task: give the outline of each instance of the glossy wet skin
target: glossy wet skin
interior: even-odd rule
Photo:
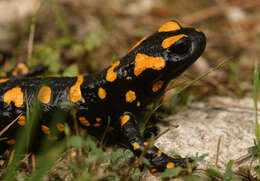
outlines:
[[[156,33],[141,42],[139,46],[130,52],[126,57],[128,63],[133,62],[134,57],[138,54],[143,54],[147,55],[151,57],[162,57],[164,60],[166,65],[161,70],[157,72],[153,71],[152,73],[149,68],[145,73],[144,71],[142,76],[145,77],[144,80],[152,80],[157,78],[157,76],[162,77],[166,82],[180,75],[184,71],[201,55],[205,48],[206,44],[206,38],[203,32],[193,28],[182,28],[174,31]],[[169,43],[167,48],[164,48],[162,45],[164,41],[168,38],[174,38],[176,37],[178,38]]]
[[[189,37],[184,37],[176,42],[176,43],[169,48],[169,53],[167,52],[165,57],[167,64],[167,69],[165,75],[171,79],[176,77],[188,68],[193,62],[197,60],[197,58],[201,55],[205,48],[206,44],[206,39],[205,35],[201,32],[194,31],[194,29],[186,29],[182,30],[182,34],[183,33]]]
[[[141,120],[142,112],[146,110],[147,106],[157,100],[164,92],[169,81],[177,77],[183,72],[201,55],[205,48],[206,44],[206,39],[204,35],[200,30],[192,28],[183,28],[175,21],[168,21],[159,28],[158,31],[151,35],[143,38],[129,50],[128,54],[112,63],[108,68],[101,72],[91,76],[61,77],[15,79],[11,80],[9,76],[0,78],[0,108],[0,128],[4,128],[8,124],[16,118],[18,118],[17,122],[5,132],[6,142],[1,144],[1,148],[6,148],[5,144],[8,146],[14,145],[15,141],[13,137],[18,128],[26,125],[26,108],[25,97],[28,96],[28,102],[31,107],[32,103],[36,99],[41,106],[42,112],[42,121],[39,127],[39,134],[43,134],[53,141],[55,131],[51,130],[50,125],[51,116],[58,110],[62,109],[66,113],[70,113],[70,106],[65,109],[61,106],[63,102],[70,102],[76,109],[76,120],[81,127],[96,135],[102,135],[107,125],[107,118],[111,118],[110,126],[120,132],[126,139],[127,143],[136,155],[140,155],[148,144],[140,135],[136,125],[137,122]],[[147,152],[147,157],[154,167],[159,171],[176,166],[185,167],[186,162],[185,159],[177,159],[169,157],[156,147],[150,147]],[[57,121],[55,128],[57,132],[63,133],[64,129],[64,122]],[[13,70],[21,72],[28,72],[21,67]],[[72,130],[74,124],[70,124]],[[67,123],[72,120],[66,120]]]

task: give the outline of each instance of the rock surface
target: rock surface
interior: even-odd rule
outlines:
[[[162,150],[170,155],[177,151],[182,157],[195,155],[208,154],[204,161],[201,162],[198,168],[204,169],[208,167],[214,167],[216,162],[218,140],[221,138],[220,144],[220,148],[217,166],[219,170],[225,170],[227,164],[229,160],[233,160],[238,161],[243,156],[247,155],[247,149],[254,145],[254,140],[255,136],[254,129],[255,113],[253,110],[253,99],[249,98],[238,100],[239,99],[214,97],[207,102],[197,102],[189,104],[186,108],[175,115],[167,118],[169,120],[174,124],[178,125],[178,128],[170,128],[170,131],[163,135],[156,141],[156,145]],[[160,180],[160,178],[145,172],[144,176],[145,180]],[[235,162],[233,168],[235,169],[243,165],[249,164],[246,162]],[[161,127],[161,131],[168,129],[165,127]]]

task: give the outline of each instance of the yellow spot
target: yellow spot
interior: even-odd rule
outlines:
[[[107,70],[106,79],[107,81],[112,82],[116,80],[117,76],[117,75],[114,71],[114,70],[118,65],[119,67],[120,61],[117,61],[113,63],[111,67]]]
[[[102,88],[99,88],[98,91],[98,95],[100,99],[104,99],[106,96],[106,90]]]
[[[121,122],[121,129],[124,125],[125,124],[129,121],[130,117],[129,115],[124,115],[123,117],[122,115]]]
[[[0,83],[3,83],[8,81],[10,79],[6,78],[2,78],[1,80],[0,78]]]
[[[174,168],[174,163],[172,162],[168,162],[166,167],[169,168]]]
[[[138,53],[136,56],[135,61],[134,74],[137,76],[141,74],[144,71],[149,68],[153,69],[154,70],[160,70],[164,68],[165,66],[165,62],[163,58],[161,57],[151,57],[144,54]]]
[[[39,91],[38,94],[38,98],[40,102],[41,100],[41,102],[46,104],[50,102],[51,98],[51,88],[47,86],[42,86]]]
[[[137,150],[140,149],[140,145],[136,142],[135,142],[131,145],[133,146],[133,150]]]
[[[77,80],[75,84],[70,88],[69,93],[69,98],[72,102],[76,102],[80,100],[82,97],[82,96],[81,92],[80,87],[83,82],[84,78],[83,75],[79,75],[77,78]]]
[[[12,74],[13,76],[17,76],[19,73],[26,74],[30,71],[29,70],[27,66],[23,63],[18,63],[14,70],[13,70]]]
[[[144,145],[147,146],[150,144],[148,142],[144,142]]]
[[[126,93],[125,98],[126,98],[126,102],[131,103],[136,99],[136,95],[134,91],[130,90]]]
[[[26,117],[23,115],[19,117],[17,122],[20,126],[24,126],[26,123]]]
[[[13,88],[9,90],[3,95],[4,99],[4,102],[8,104],[10,104],[12,101],[16,107],[21,107],[23,104],[23,93],[21,88],[20,87],[16,87],[14,88]]]
[[[157,92],[158,90],[162,88],[163,84],[163,81],[159,80],[153,84],[152,90],[153,92]]]
[[[100,116],[99,118],[98,116],[96,119],[97,122],[100,122],[101,120]]]
[[[137,105],[136,103],[137,107],[140,107],[140,101],[137,101]]]
[[[64,130],[64,124],[60,123],[59,122],[56,126],[58,130],[58,131],[63,132]]]
[[[131,52],[133,50],[143,42],[147,37],[144,37],[140,40],[131,48],[130,49],[128,52]]]
[[[198,28],[195,28],[195,31],[200,32],[202,31]]]
[[[48,126],[43,125],[42,124],[41,129],[44,134],[50,134],[50,128],[46,127]]]
[[[11,139],[5,142],[9,145],[11,145],[15,144],[16,140],[15,142],[15,139]]]
[[[79,120],[82,125],[89,127],[90,125],[89,121],[84,117],[79,117]]]
[[[48,140],[53,141],[55,141],[59,138],[56,136],[48,136]]]
[[[163,48],[167,48],[171,46],[176,42],[182,38],[184,37],[188,37],[188,36],[184,34],[180,34],[178,35],[173,36],[166,38],[167,39],[163,40],[162,45]]]
[[[177,22],[173,21],[168,21],[162,25],[158,30],[158,32],[167,32],[171,31],[180,30],[181,28],[181,27]]]
[[[102,124],[98,123],[93,124],[94,127],[98,127]]]
[[[158,150],[157,155],[159,158],[162,154],[162,151],[160,150]]]

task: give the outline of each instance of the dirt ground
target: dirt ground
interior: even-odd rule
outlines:
[[[179,128],[173,128],[158,139],[157,146],[167,153],[172,153],[173,149],[183,156],[210,153],[201,164],[202,169],[209,165],[214,166],[218,156],[217,167],[223,171],[228,160],[232,159],[236,160],[236,168],[247,161],[241,160],[247,153],[247,148],[253,146],[254,132],[253,91],[253,73],[255,61],[260,63],[260,0],[229,0],[225,1],[203,0],[192,1],[188,0],[179,1],[173,0],[73,0],[22,0],[0,0],[0,51],[12,55],[16,55],[14,59],[0,68],[0,72],[10,70],[17,61],[27,61],[32,64],[42,63],[37,53],[41,48],[51,46],[51,54],[57,55],[57,67],[51,69],[55,74],[64,72],[68,66],[76,64],[80,73],[92,73],[101,70],[107,66],[116,58],[125,55],[130,47],[144,36],[153,32],[165,21],[173,19],[179,21],[181,25],[197,27],[207,35],[207,46],[203,55],[182,77],[182,82],[186,83],[209,70],[225,60],[229,60],[225,65],[194,84],[188,91],[189,96],[185,108],[180,108],[178,114],[165,118],[171,120],[173,124],[178,124]],[[153,180],[152,176],[147,173],[146,179]],[[217,153],[218,142],[221,150]]]

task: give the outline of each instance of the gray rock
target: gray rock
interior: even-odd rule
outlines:
[[[224,171],[229,160],[235,160],[235,163],[233,167],[235,169],[243,165],[249,165],[249,160],[240,162],[240,159],[248,153],[246,149],[254,145],[255,131],[254,125],[255,117],[255,113],[253,109],[253,98],[247,98],[239,100],[238,99],[218,97],[213,97],[207,102],[199,102],[191,103],[183,110],[172,116],[167,118],[171,123],[180,126],[176,128],[173,127],[165,134],[156,140],[156,145],[162,150],[171,156],[174,152],[178,152],[183,157],[188,156],[206,154],[207,152],[208,156],[200,164],[198,168],[203,169],[210,167],[215,167],[218,141],[221,137],[220,148],[217,166],[218,170]],[[147,179],[152,180],[152,178],[157,179],[159,178],[146,173]],[[167,127],[161,126],[161,131],[167,129]]]

